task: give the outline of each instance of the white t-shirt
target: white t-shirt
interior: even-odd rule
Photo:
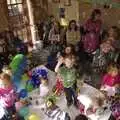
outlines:
[[[100,89],[106,91],[108,96],[114,96],[116,91],[115,88],[116,87],[111,87],[106,85],[102,88]]]
[[[1,79],[0,80],[0,88],[4,88],[4,85]]]
[[[40,84],[40,88],[39,86],[40,92],[40,97],[44,97],[47,96],[49,91],[48,86],[44,85],[45,84]]]

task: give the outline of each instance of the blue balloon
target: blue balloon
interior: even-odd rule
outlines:
[[[27,97],[28,94],[26,89],[22,89],[19,94],[19,98],[23,98]]]
[[[34,79],[36,80],[32,80],[32,82],[36,89],[37,86],[38,88],[41,82],[40,79]]]

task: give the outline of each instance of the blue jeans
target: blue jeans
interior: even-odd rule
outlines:
[[[70,104],[75,103],[73,104],[77,105],[77,96],[76,89],[73,87],[69,87],[71,88],[64,88],[64,90],[66,97],[67,103]]]

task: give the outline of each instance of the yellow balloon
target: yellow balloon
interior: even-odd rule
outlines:
[[[40,120],[40,119],[37,115],[33,114],[29,116],[28,120]]]

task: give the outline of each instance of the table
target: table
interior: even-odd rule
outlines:
[[[100,91],[93,87],[87,84],[84,84],[81,89],[80,92],[79,96],[78,94],[78,99],[85,107],[85,111],[93,104],[92,100],[95,96],[96,97],[102,96],[102,93]],[[100,115],[92,114],[88,116],[91,120],[108,120],[109,119],[111,115],[111,111],[108,109],[104,111],[104,114]]]

